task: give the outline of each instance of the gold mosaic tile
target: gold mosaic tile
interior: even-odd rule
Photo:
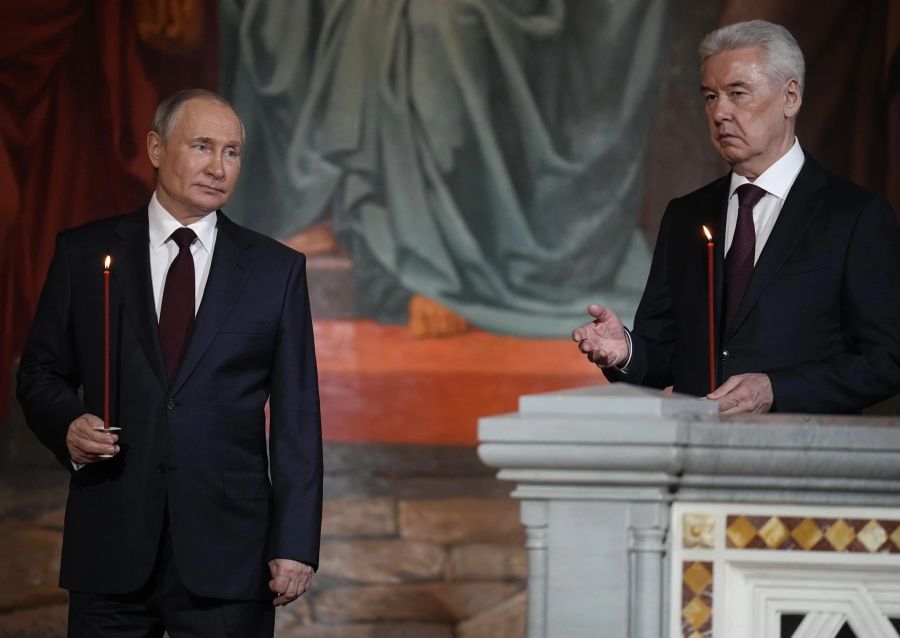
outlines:
[[[777,516],[728,514],[726,531],[727,547],[749,550],[766,549],[793,551],[872,553],[880,551],[900,555],[900,520],[883,519],[831,518],[805,517],[782,515]]]
[[[682,618],[680,635],[686,638],[708,638],[712,635],[713,575],[713,563],[709,561],[684,561],[682,565],[682,591],[681,599],[682,605],[681,612]]]
[[[860,531],[857,535],[857,539],[864,545],[869,552],[875,552],[887,541],[888,537],[886,532],[879,522],[875,520],[870,520]],[[894,531],[896,535],[900,528]]]
[[[838,551],[842,551],[853,541],[856,536],[855,531],[844,519],[839,519],[830,525],[825,535],[826,538],[833,548]]]
[[[697,595],[682,609],[682,617],[696,630],[703,626],[711,617],[712,612],[708,604]]]
[[[713,577],[708,567],[704,564],[700,562],[695,562],[692,566],[685,571],[683,575],[683,581],[696,595],[706,589],[708,585],[712,582]]]
[[[756,530],[746,517],[740,516],[727,527],[726,534],[734,546],[738,548],[744,548],[756,535]]]
[[[779,518],[772,516],[759,531],[758,534],[770,549],[774,549],[781,546],[791,533]]]
[[[897,549],[900,549],[900,527],[899,525],[889,537]]]
[[[799,546],[804,550],[808,550],[817,544],[823,538],[823,533],[815,521],[809,518],[805,518],[796,526],[791,530],[790,535]],[[852,529],[851,531],[851,541],[852,539]]]
[[[687,513],[683,515],[683,548],[714,548],[714,517],[708,514],[692,513]]]

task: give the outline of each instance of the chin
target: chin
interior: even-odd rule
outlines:
[[[213,200],[200,201],[193,203],[199,210],[206,211],[214,211],[219,209],[225,204],[227,200],[217,198]]]
[[[720,155],[728,164],[733,166],[745,160],[745,156],[732,147],[726,147],[720,147],[719,152]]]

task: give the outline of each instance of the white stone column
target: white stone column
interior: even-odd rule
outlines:
[[[664,566],[666,530],[658,527],[646,528],[634,528],[630,529],[630,544],[629,551],[633,554],[632,595],[629,605],[630,611],[630,638],[658,638],[662,635],[664,602]]]
[[[500,468],[499,477],[517,483],[512,495],[522,501],[522,519],[525,523],[536,573],[530,574],[529,601],[529,638],[602,635],[606,638],[658,638],[662,621],[664,537],[668,526],[672,484],[676,484],[683,460],[678,421],[685,415],[709,414],[712,403],[623,385],[521,397],[519,414],[481,419],[479,455],[489,465]]]
[[[527,618],[527,638],[547,638],[546,630],[547,572],[547,549],[548,505],[546,501],[534,500],[526,500],[521,502],[521,521],[525,527],[526,537],[525,545],[528,558],[528,598],[535,604],[529,604]]]

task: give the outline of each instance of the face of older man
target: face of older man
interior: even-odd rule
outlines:
[[[198,98],[186,101],[178,111],[173,129],[166,141],[153,131],[147,136],[148,151],[152,164],[158,169],[157,196],[162,206],[182,223],[187,224],[224,205],[231,196],[239,174],[242,131],[240,121],[232,110],[225,105],[212,100]]]
[[[701,90],[704,98],[707,122],[712,142],[718,152],[737,173],[751,179],[756,178],[792,147],[794,140],[794,123],[801,101],[799,86],[795,80],[781,83],[768,76],[764,61],[764,51],[758,47],[747,47],[719,53],[709,57],[703,65]]]

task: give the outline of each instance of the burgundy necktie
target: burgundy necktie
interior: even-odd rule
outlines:
[[[739,202],[736,226],[732,242],[725,261],[726,326],[732,320],[744,295],[754,267],[755,255],[755,228],[753,218],[753,209],[766,193],[764,189],[748,183],[737,187],[737,193]]]
[[[194,264],[190,246],[196,237],[194,230],[184,227],[173,232],[171,239],[179,246],[179,252],[170,266],[166,277],[159,321],[159,334],[168,380],[172,382],[178,370],[182,358],[187,347],[194,324],[195,312],[195,283]]]

